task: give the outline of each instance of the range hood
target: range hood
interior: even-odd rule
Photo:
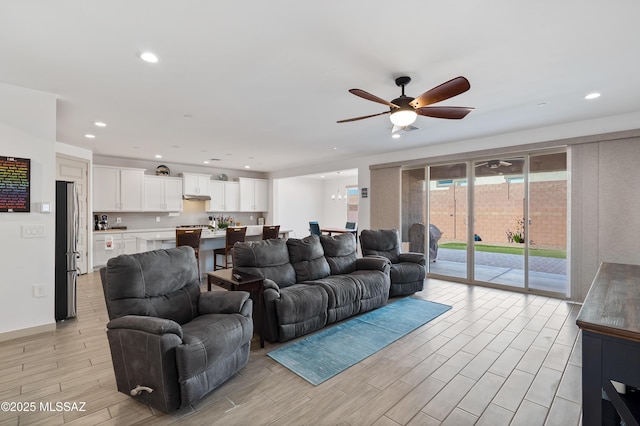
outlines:
[[[186,194],[182,196],[184,200],[200,200],[204,201],[211,200],[211,197],[208,195],[200,195],[190,194]]]

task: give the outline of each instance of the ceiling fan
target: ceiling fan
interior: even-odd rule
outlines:
[[[491,169],[496,169],[502,166],[510,166],[513,164],[511,163],[506,161],[500,160],[490,160],[488,161],[476,164],[475,167],[481,167],[485,166]]]
[[[461,76],[455,78],[429,90],[416,98],[405,96],[405,86],[411,81],[411,77],[403,76],[395,80],[396,85],[402,88],[401,96],[389,102],[385,100],[360,89],[352,89],[348,91],[359,97],[388,106],[390,110],[382,113],[358,117],[337,121],[337,123],[342,123],[355,121],[386,114],[390,114],[390,120],[396,126],[402,127],[411,125],[419,115],[436,118],[455,119],[461,119],[474,109],[470,107],[442,106],[428,106],[466,92],[470,87],[468,80]]]

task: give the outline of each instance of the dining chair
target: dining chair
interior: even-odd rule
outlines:
[[[358,241],[357,228],[357,223],[355,222],[351,222],[347,221],[345,225],[345,229],[351,231],[356,238],[356,242]]]
[[[318,222],[316,221],[310,221],[309,224],[309,230],[311,235],[316,235],[320,236],[321,234],[320,228]]]
[[[225,247],[214,249],[214,270],[221,269],[228,269],[230,263],[229,258],[232,254],[233,246],[236,242],[244,242],[246,236],[247,227],[226,227]],[[223,265],[218,266],[217,260],[219,255],[224,257],[224,261]]]
[[[280,225],[276,225],[266,226],[267,225],[263,226],[262,234],[262,238],[263,240],[280,238],[279,237],[279,233]]]
[[[199,252],[202,229],[200,228],[176,228],[176,247],[183,246],[189,246],[193,248],[195,253],[195,257],[198,265],[198,275],[200,278],[200,271]]]

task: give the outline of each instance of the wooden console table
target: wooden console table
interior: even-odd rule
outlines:
[[[213,284],[217,285],[229,291],[246,291],[252,293],[257,293],[258,298],[257,302],[254,306],[253,316],[258,325],[257,329],[260,337],[260,347],[264,349],[264,326],[265,322],[263,294],[263,278],[256,276],[247,274],[239,273],[241,279],[237,280],[234,276],[233,268],[223,269],[211,272],[207,272],[208,291],[210,291]]]
[[[639,407],[627,395],[617,393],[611,380],[640,389],[640,266],[611,263],[602,263],[575,322],[582,331],[582,395],[583,425],[603,425],[602,400],[603,390],[626,425],[639,425]]]

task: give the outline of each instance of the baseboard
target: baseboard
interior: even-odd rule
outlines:
[[[37,326],[3,333],[0,333],[0,342],[4,342],[6,341],[20,338],[48,332],[52,332],[56,330],[56,323],[54,323]]]

